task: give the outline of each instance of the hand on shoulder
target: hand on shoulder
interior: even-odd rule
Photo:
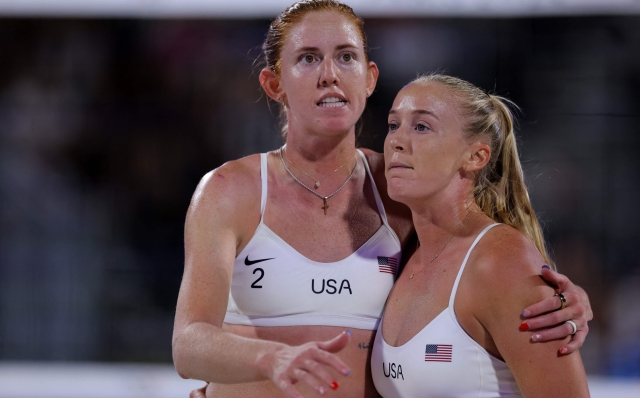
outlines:
[[[477,246],[475,256],[469,259],[474,264],[468,272],[472,278],[466,287],[473,291],[473,314],[487,332],[500,355],[507,363],[524,395],[539,396],[550,396],[551,391],[555,392],[554,396],[587,396],[586,379],[579,354],[575,353],[570,356],[558,356],[558,349],[569,341],[570,336],[543,343],[534,343],[531,338],[535,331],[521,331],[521,312],[523,308],[552,296],[555,292],[540,276],[543,258],[533,243],[521,232],[511,226],[501,225],[490,230]]]

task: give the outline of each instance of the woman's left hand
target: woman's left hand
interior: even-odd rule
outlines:
[[[553,296],[526,308],[522,314],[523,322],[520,328],[521,331],[530,330],[537,330],[532,336],[532,340],[541,342],[563,338],[570,335],[573,331],[572,325],[565,322],[571,320],[576,324],[577,330],[569,343],[558,350],[559,354],[564,355],[574,352],[582,346],[588,333],[588,321],[593,320],[593,314],[587,294],[583,289],[573,284],[566,276],[551,270],[545,266],[541,272],[542,278],[556,288],[557,293],[561,293],[566,298],[566,307],[561,309],[562,302],[558,296]]]

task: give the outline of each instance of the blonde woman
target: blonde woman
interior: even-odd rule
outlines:
[[[487,94],[466,81],[445,75],[430,75],[415,80],[399,92],[389,114],[389,131],[385,143],[387,189],[391,198],[407,205],[411,210],[420,246],[411,257],[390,294],[375,342],[371,363],[374,382],[379,393],[386,398],[422,397],[505,396],[550,397],[589,397],[585,372],[578,352],[563,356],[558,353],[571,337],[540,344],[533,344],[535,333],[517,333],[523,324],[520,309],[554,294],[539,276],[542,264],[550,264],[541,230],[528,197],[518,156],[512,116],[505,99]],[[579,327],[572,322],[565,325],[573,333]]]

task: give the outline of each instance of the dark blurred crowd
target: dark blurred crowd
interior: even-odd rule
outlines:
[[[277,107],[269,107],[257,84],[260,48],[269,20],[128,20],[0,19],[0,359],[126,361],[170,361],[172,324],[183,261],[182,228],[190,197],[200,177],[227,160],[280,147]],[[380,151],[386,130],[386,115],[396,92],[417,74],[438,71],[459,76],[494,93],[508,97],[520,105],[520,147],[531,195],[560,270],[588,291],[596,314],[582,354],[588,372],[640,377],[640,258],[636,252],[640,237],[640,158],[640,17],[591,17],[587,18],[366,20],[371,56],[381,69],[380,81],[364,115],[361,145]]]

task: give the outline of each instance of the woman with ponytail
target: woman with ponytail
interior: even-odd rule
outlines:
[[[410,247],[414,233],[409,208],[390,199],[386,192],[384,160],[382,154],[356,147],[356,125],[377,82],[378,68],[368,57],[363,22],[349,6],[333,0],[304,0],[291,5],[271,23],[264,44],[264,66],[258,77],[267,97],[283,109],[283,133],[286,143],[280,148],[229,162],[204,176],[194,194],[185,223],[185,267],[176,310],[173,339],[173,360],[179,375],[210,382],[205,390],[195,391],[193,396],[255,398],[317,396],[327,393],[336,398],[377,397],[369,369],[371,346],[388,295],[396,278],[403,249]],[[558,298],[540,296],[540,303],[517,310],[528,312],[527,323],[541,335],[540,341],[568,336],[570,331],[556,324],[574,318],[585,333],[589,301],[583,291],[568,282],[562,290],[569,305],[562,311],[545,314],[558,308]],[[585,335],[579,333],[574,340],[565,339],[567,353],[580,347]],[[423,240],[423,248],[438,248],[440,233]],[[567,281],[565,277],[548,271],[547,278],[552,283]],[[525,336],[517,330],[508,332]]]
[[[550,263],[538,221],[529,200],[517,151],[511,102],[498,96],[488,95],[466,81],[445,75],[429,75],[417,79],[399,91],[389,115],[389,130],[384,149],[388,193],[391,198],[409,206],[420,244],[390,293],[374,344],[371,363],[374,382],[379,393],[385,398],[416,397],[478,396],[585,397],[589,395],[585,374],[579,353],[560,355],[570,336],[539,345],[539,332],[528,332],[529,322],[523,320],[520,309],[553,295],[554,291],[539,277],[541,268]],[[587,326],[569,320],[564,326],[574,333]]]

